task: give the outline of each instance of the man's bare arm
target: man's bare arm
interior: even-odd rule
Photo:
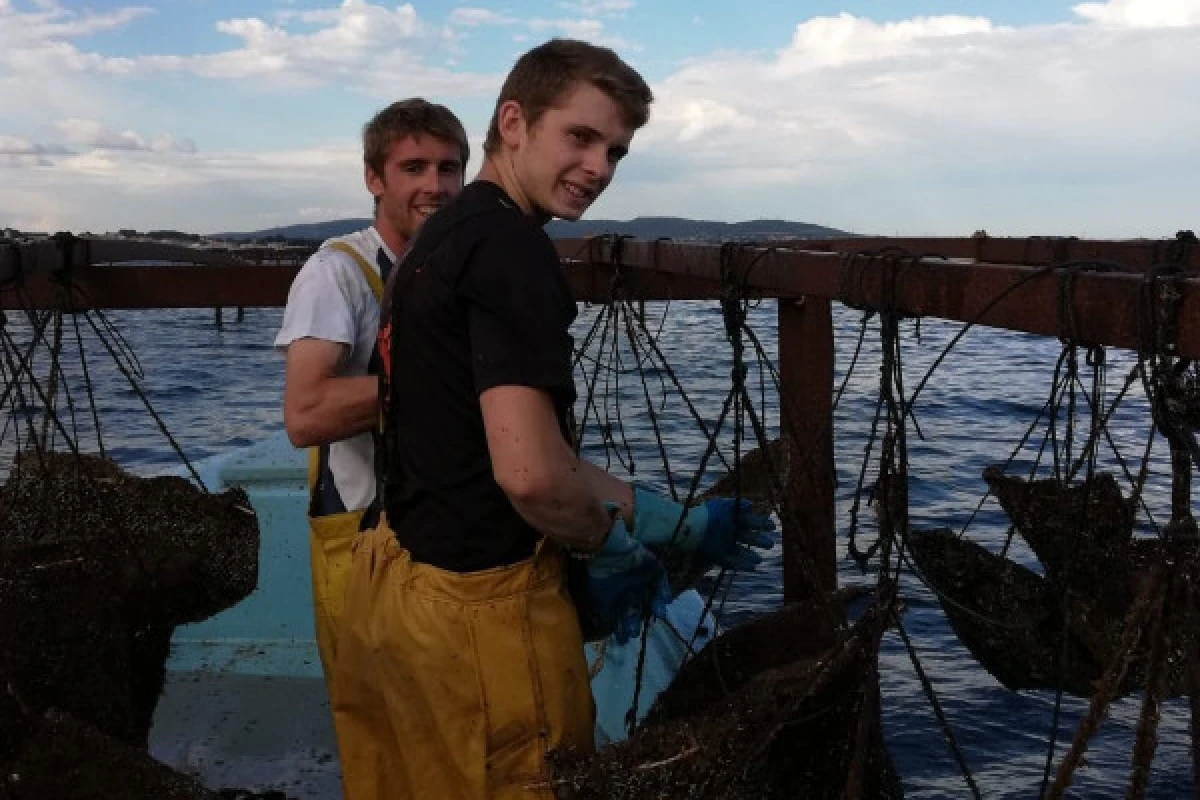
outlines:
[[[349,345],[313,338],[300,338],[287,346],[286,357],[284,399],[284,425],[293,446],[302,447],[332,443],[372,429],[378,421],[378,379],[374,376],[337,377],[335,371]]]
[[[602,545],[610,527],[610,521],[594,486],[602,482],[574,454],[560,431],[550,396],[542,390],[520,386],[501,386],[486,390],[479,396],[494,477],[519,514],[539,532],[569,547],[591,551]]]
[[[594,495],[600,502],[614,504],[628,528],[632,531],[633,525],[634,493],[631,485],[583,459],[579,459],[580,472]]]

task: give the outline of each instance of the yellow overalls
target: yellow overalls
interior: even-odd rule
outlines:
[[[312,587],[316,639],[324,673],[327,690],[332,698],[333,684],[332,677],[340,622],[342,617],[352,554],[351,547],[358,533],[364,510],[354,510],[315,517],[309,516]],[[335,242],[327,246],[350,255],[358,266],[377,301],[382,302],[384,287],[380,276],[354,248],[345,242]],[[310,447],[309,452],[307,489],[311,498],[319,476],[319,447]]]
[[[376,528],[363,532],[353,543],[354,555],[337,658],[333,710],[341,761],[345,800],[554,800],[545,754],[552,748],[593,749],[594,709],[577,613],[565,586],[563,550],[544,539],[530,559],[513,565],[460,574],[417,562],[400,546],[384,515]]]

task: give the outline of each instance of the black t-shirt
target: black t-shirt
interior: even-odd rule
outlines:
[[[425,224],[398,270],[391,315],[391,377],[385,413],[385,509],[399,541],[418,561],[458,572],[470,572],[515,563],[529,557],[541,535],[520,517],[494,479],[478,395],[493,386],[516,385],[545,389],[552,397],[565,436],[575,395],[569,327],[577,310],[550,238],[496,184],[475,180]]]

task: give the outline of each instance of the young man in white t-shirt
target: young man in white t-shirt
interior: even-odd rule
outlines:
[[[284,424],[293,446],[310,448],[310,530],[316,634],[328,686],[330,681],[351,545],[365,510],[376,497],[373,432],[379,419],[378,378],[367,373],[379,326],[381,293],[391,266],[396,263],[423,222],[461,189],[469,149],[463,125],[449,109],[417,98],[396,102],[378,113],[363,129],[364,181],[375,202],[373,226],[323,243],[298,273],[292,285],[275,347],[286,352]]]

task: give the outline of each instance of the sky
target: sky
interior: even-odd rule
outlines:
[[[256,230],[281,225],[370,215],[371,203],[362,181],[360,128],[373,113],[396,99],[417,95],[448,105],[461,116],[473,145],[468,177],[478,169],[480,146],[502,79],[519,54],[555,35],[611,46],[644,76],[656,95],[650,119],[589,217],[683,216],[715,220],[790,219],[879,235],[1052,235],[1096,238],[1165,237],[1200,223],[1200,0],[606,0],[414,1],[402,4],[353,0],[176,0],[137,5],[112,1],[0,0],[0,228],[85,232],[166,228],[201,233]]]

